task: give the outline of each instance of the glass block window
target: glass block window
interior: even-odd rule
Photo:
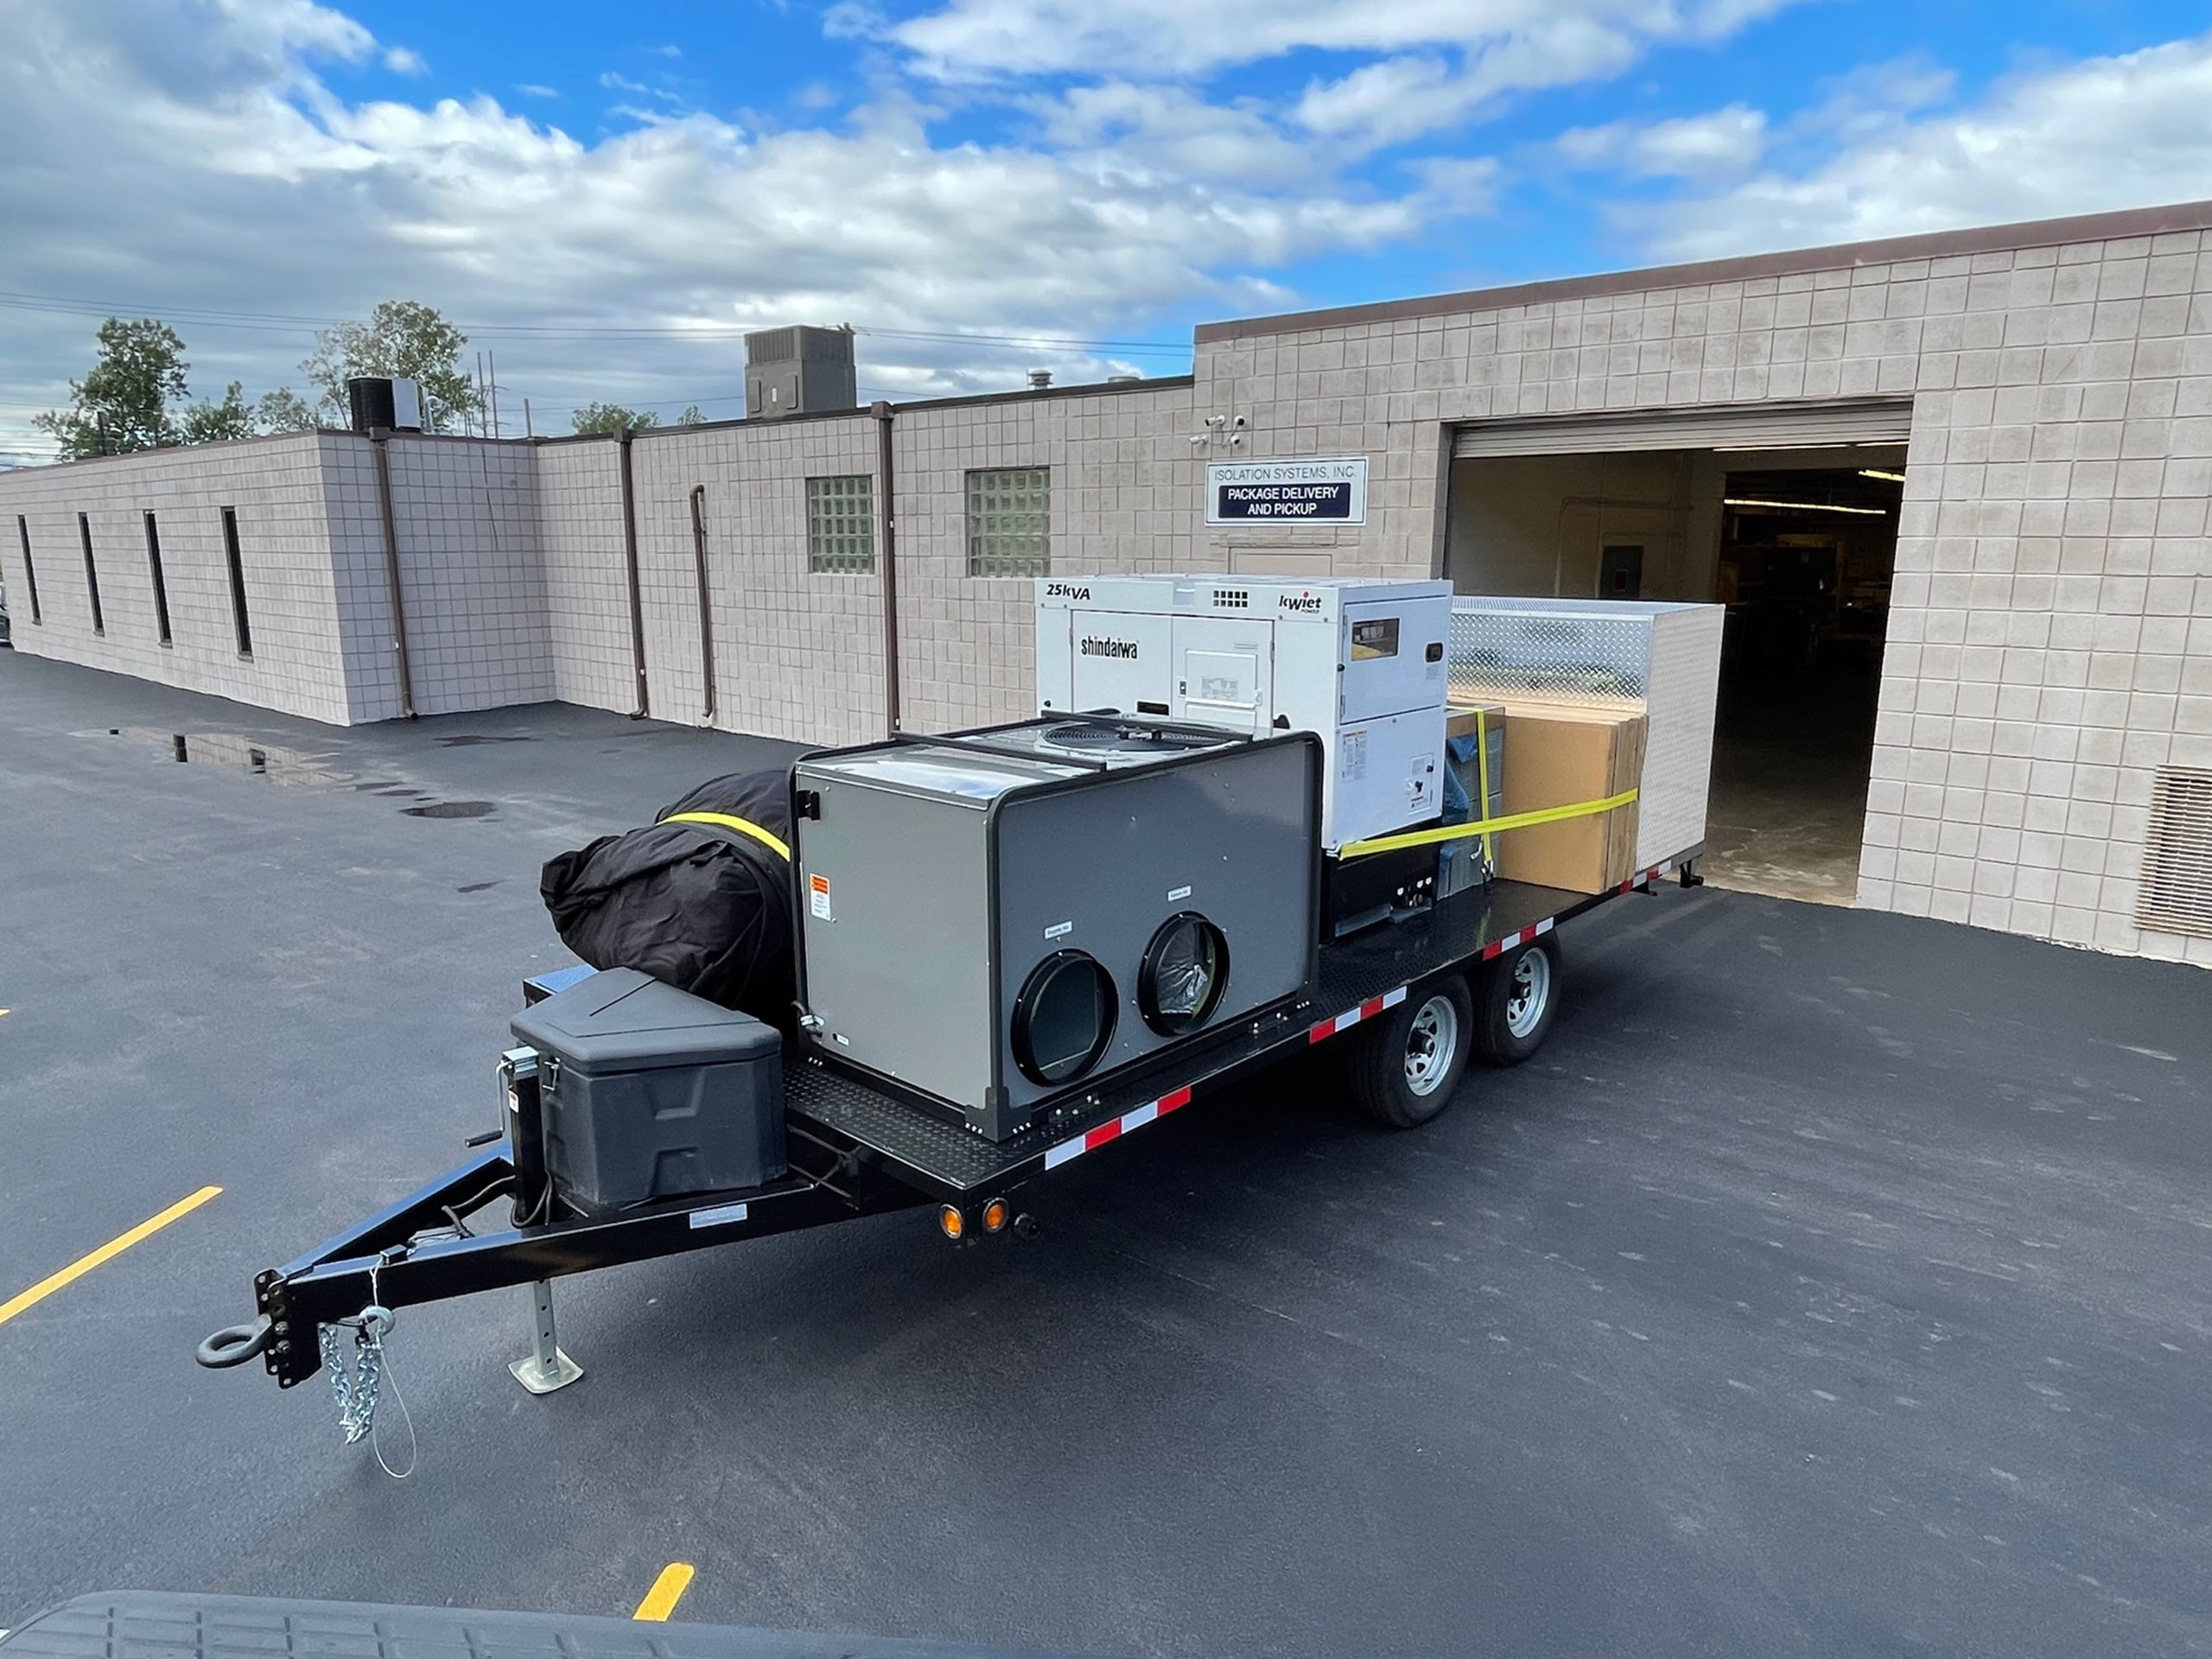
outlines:
[[[968,574],[977,576],[1039,576],[1049,572],[1050,468],[1040,467],[976,470],[967,473]]]
[[[808,478],[806,481],[809,568],[810,572],[870,574],[874,570],[872,480],[868,474]]]

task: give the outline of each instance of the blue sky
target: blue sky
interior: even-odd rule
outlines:
[[[660,5],[352,3],[290,0],[10,0],[0,50],[0,454],[39,453],[28,416],[62,399],[106,308],[170,317],[191,344],[195,392],[295,384],[315,325],[396,296],[424,299],[463,323],[555,429],[587,397],[734,415],[742,329],[792,321],[856,324],[868,393],[906,397],[1014,386],[1032,366],[1069,378],[1183,369],[1194,321],[1715,255],[2212,196],[2212,17],[2201,4],[1760,0],[792,0]]]

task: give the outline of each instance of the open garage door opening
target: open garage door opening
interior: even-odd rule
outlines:
[[[1596,420],[1469,429],[1458,435],[1448,501],[1447,573],[1460,593],[1719,602],[1728,612],[1705,873],[1716,885],[1847,906],[1855,895],[1904,470],[1906,410],[1893,405],[1853,412],[1856,423],[1815,427],[1768,417],[1766,430],[1690,416],[1638,423]]]

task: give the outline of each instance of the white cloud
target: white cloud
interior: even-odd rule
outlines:
[[[1126,74],[1148,77],[1200,75],[1304,48],[1393,54],[1464,50],[1471,90],[1464,108],[1501,89],[1554,86],[1584,74],[1578,65],[1596,60],[1630,60],[1651,41],[1718,39],[1789,0],[950,0],[942,10],[896,24],[855,3],[840,7],[834,22],[842,32],[884,35],[907,49],[923,73],[950,80],[1039,73]]]
[[[419,76],[428,73],[429,67],[426,60],[418,53],[404,46],[394,46],[385,49],[382,57],[385,67],[394,73],[409,76]]]
[[[1890,98],[1862,82],[1819,113],[1810,137],[1823,143],[1818,158],[1789,171],[1776,166],[1719,194],[1630,210],[1626,219],[1656,254],[1681,258],[1846,241],[2212,197],[2212,35],[2119,56],[2098,58],[2008,80],[1967,110],[1937,112],[1923,107],[1944,86],[1924,68],[1900,67]]]
[[[561,95],[556,89],[547,86],[531,83],[523,83],[515,85],[512,90],[517,93],[525,97],[540,99],[556,99]]]
[[[77,0],[17,0],[0,54],[0,224],[7,224],[9,289],[172,315],[192,346],[196,390],[239,377],[251,394],[289,381],[311,343],[304,325],[222,328],[192,309],[325,319],[364,314],[377,300],[407,296],[435,304],[495,349],[512,398],[549,403],[709,400],[741,384],[741,345],[728,333],[692,339],[518,337],[482,324],[731,329],[803,320],[917,330],[1128,336],[1164,308],[1195,302],[1224,315],[1288,302],[1272,270],[1418,235],[1474,200],[1464,172],[1421,176],[1393,194],[1356,188],[1306,161],[1254,112],[1135,88],[1103,87],[1036,116],[1046,130],[1033,143],[938,144],[925,114],[891,92],[840,127],[756,134],[715,117],[670,111],[652,124],[587,142],[489,99],[351,102],[316,73],[317,59],[372,61],[378,43],[342,15],[294,0],[175,0],[124,14]],[[1105,371],[1107,358],[1079,349],[1033,353],[880,340],[863,347],[862,382],[911,393],[1014,386],[1033,362],[1070,378]],[[0,308],[0,445],[17,446],[30,413],[64,397],[63,380],[85,368],[96,320]]]
[[[1616,123],[1599,127],[1572,129],[1557,138],[1553,148],[1562,159],[1577,167],[1616,168],[1635,176],[1707,178],[1739,174],[1760,162],[1765,147],[1767,122],[1764,113],[1739,103],[1700,115],[1650,124]]]
[[[1234,182],[1251,186],[1296,184],[1327,175],[1331,167],[1309,147],[1286,137],[1257,105],[1223,105],[1211,104],[1184,89],[1110,81],[1072,89],[1057,98],[1030,100],[1027,106],[1042,119],[1046,137],[1077,165],[1162,182]]]

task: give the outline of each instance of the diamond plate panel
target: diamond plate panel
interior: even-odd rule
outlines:
[[[1507,606],[1478,598],[1454,601],[1450,647],[1451,690],[1455,700],[1541,698],[1638,702],[1647,696],[1651,643],[1650,622],[1645,616],[1592,614],[1587,607],[1549,609],[1537,604]]]

